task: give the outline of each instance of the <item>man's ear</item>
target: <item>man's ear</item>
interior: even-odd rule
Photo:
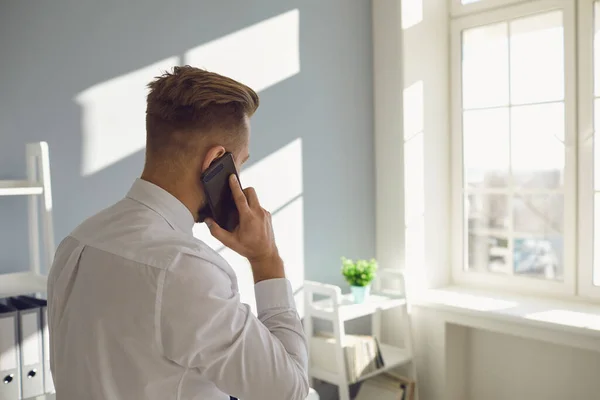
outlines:
[[[206,154],[203,163],[202,161],[201,172],[202,172],[206,171],[214,161],[225,155],[226,151],[226,149],[222,146],[215,146],[207,150]]]

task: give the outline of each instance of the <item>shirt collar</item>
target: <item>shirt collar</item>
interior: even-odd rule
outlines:
[[[142,179],[136,179],[128,193],[127,197],[136,201],[148,207],[163,217],[173,229],[181,231],[185,233],[191,233],[195,222],[192,214],[186,206],[182,202],[165,190],[158,186]]]

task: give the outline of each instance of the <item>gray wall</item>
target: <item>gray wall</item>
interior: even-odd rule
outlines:
[[[0,180],[25,177],[24,144],[45,139],[50,145],[55,211],[55,234],[60,240],[82,220],[121,198],[141,171],[144,153],[140,151],[90,176],[81,176],[81,108],[73,99],[85,89],[166,58],[292,9],[298,9],[300,17],[300,73],[262,92],[260,112],[254,118],[251,151],[254,162],[300,137],[303,149],[305,256],[307,278],[341,284],[339,256],[372,257],[375,249],[371,12],[370,1],[320,0],[293,1],[271,0],[239,1],[157,0],[105,1],[56,0],[40,2],[0,0]],[[27,264],[26,201],[22,198],[0,198],[0,272],[23,270]]]

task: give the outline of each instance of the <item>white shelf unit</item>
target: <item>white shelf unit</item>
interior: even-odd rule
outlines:
[[[28,272],[0,274],[0,298],[23,294],[40,294],[46,292],[46,277],[41,270],[41,258],[43,254],[45,264],[48,269],[53,260],[55,249],[52,212],[52,199],[49,154],[47,142],[39,142],[26,144],[27,172],[27,180],[0,180],[0,196],[24,196],[28,198],[29,265]],[[40,230],[40,220],[42,225]]]
[[[0,182],[0,196],[21,195],[39,195],[43,193],[43,186],[40,185],[34,182],[30,182],[23,180],[5,180]]]
[[[309,364],[309,375],[311,379],[318,379],[338,386],[340,400],[350,400],[349,385],[353,383],[348,380],[348,376],[344,350],[345,330],[345,322],[372,314],[372,335],[379,340],[381,336],[381,320],[383,311],[395,308],[401,308],[404,318],[402,335],[404,346],[401,348],[380,342],[380,349],[385,366],[375,371],[361,376],[358,381],[362,381],[383,372],[387,372],[398,367],[410,365],[413,377],[416,381],[416,370],[414,360],[412,333],[405,294],[404,274],[400,271],[386,270],[380,270],[373,286],[374,291],[365,303],[355,305],[351,294],[342,295],[340,287],[316,282],[306,281],[304,285],[305,297],[304,325],[309,341],[309,347],[314,334],[313,319],[319,319],[330,321],[333,325],[333,335],[335,342],[335,363],[337,367],[335,371],[313,363]],[[399,290],[381,290],[381,280],[385,278],[399,281]],[[315,295],[326,298],[318,300],[313,299]]]
[[[20,273],[12,273],[0,275],[0,298],[19,295],[27,294],[42,293],[46,292],[46,283],[47,281],[46,276],[32,272],[22,272]]]

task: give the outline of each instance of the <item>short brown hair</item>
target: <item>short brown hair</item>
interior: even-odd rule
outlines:
[[[192,135],[208,135],[216,131],[228,133],[234,136],[246,117],[252,117],[259,105],[259,97],[251,88],[232,79],[212,72],[186,65],[174,67],[173,72],[166,72],[147,85],[150,90],[147,99],[146,123],[147,137],[147,153],[156,153],[171,147],[184,147],[188,145]]]

